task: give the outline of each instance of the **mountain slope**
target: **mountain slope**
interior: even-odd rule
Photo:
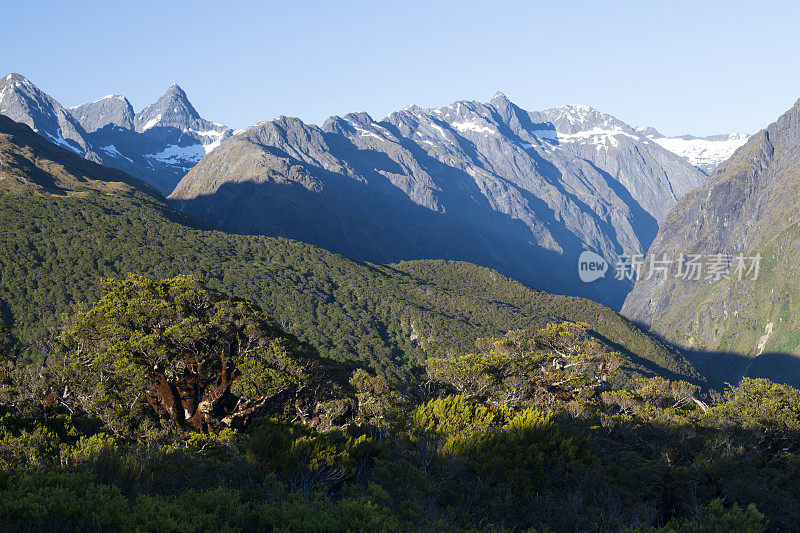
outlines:
[[[92,192],[101,192],[106,194],[129,193],[135,191],[142,192],[153,198],[161,198],[160,194],[153,188],[121,171],[108,168],[87,160],[70,150],[66,151],[35,132],[26,125],[12,120],[6,116],[0,114],[0,193],[26,194],[83,195]]]
[[[740,253],[747,257],[762,255],[759,277],[731,275],[730,279],[689,281],[677,280],[673,276],[639,281],[625,303],[623,312],[632,319],[651,324],[654,331],[677,343],[703,350],[728,351],[748,357],[764,354],[755,363],[747,358],[740,361],[737,372],[762,373],[781,380],[800,381],[800,373],[792,356],[800,355],[800,337],[796,334],[800,312],[800,286],[796,266],[800,257],[800,227],[800,106],[799,102],[767,128],[756,134],[713,172],[706,183],[680,201],[663,223],[650,251],[654,256],[688,254]]]
[[[28,80],[19,74],[12,73],[0,79],[0,113],[16,121],[26,124],[52,142],[95,161],[99,161],[99,156],[92,152],[90,144],[87,139],[87,133],[74,116],[48,95],[40,90]]]
[[[60,185],[55,195],[47,187],[6,187],[12,180],[0,179],[0,303],[0,316],[25,339],[40,345],[50,336],[62,313],[72,311],[76,303],[97,297],[99,277],[135,272],[161,278],[180,273],[195,273],[222,289],[232,290],[259,303],[290,332],[314,343],[323,354],[339,359],[367,362],[389,374],[404,373],[414,361],[468,351],[477,337],[496,335],[513,328],[538,328],[553,320],[583,320],[628,357],[627,376],[659,374],[697,379],[697,373],[680,355],[611,310],[594,302],[536,292],[491,270],[464,263],[433,261],[412,262],[386,266],[355,262],[307,244],[277,238],[240,236],[198,228],[189,218],[169,208],[161,196],[136,180],[118,181],[120,173],[91,164],[41,139],[26,127],[4,119],[0,121],[0,161],[11,161],[17,153],[31,154],[22,177],[32,183],[50,174],[53,168],[69,169],[77,161],[108,172],[110,180],[88,179],[80,172],[50,179]]]
[[[269,234],[298,239],[359,259],[382,262],[426,258],[458,259],[489,266],[535,287],[549,291],[589,297],[619,307],[631,286],[610,276],[589,285],[578,281],[577,258],[584,249],[594,250],[612,262],[621,253],[640,253],[647,249],[656,233],[658,221],[678,197],[700,183],[704,175],[683,159],[671,154],[614,118],[578,105],[540,113],[527,113],[499,93],[489,103],[459,102],[437,109],[405,108],[377,122],[364,112],[329,118],[321,128],[287,116],[253,126],[229,140],[189,171],[170,197],[178,208],[196,217],[241,234]]]
[[[205,155],[231,135],[231,130],[225,126],[202,119],[179,86],[173,85],[155,103],[136,114],[127,99],[122,96],[110,95],[97,101],[66,109],[20,74],[11,74],[0,80],[0,113],[27,125],[53,142],[67,148],[93,161],[122,170],[152,185],[164,194],[169,194],[183,175]]]
[[[554,126],[559,144],[578,158],[589,161],[598,168],[609,174],[625,188],[640,206],[660,222],[678,199],[703,182],[702,176],[669,150],[654,144],[628,125],[612,116],[583,105],[561,107],[531,114],[536,122],[550,123]]]

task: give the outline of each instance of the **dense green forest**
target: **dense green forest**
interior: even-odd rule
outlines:
[[[458,353],[468,348],[476,337],[501,333],[513,328],[539,328],[554,320],[568,319],[590,323],[596,331],[639,357],[632,360],[632,371],[645,375],[661,369],[689,379],[698,379],[692,367],[676,352],[605,307],[586,300],[551,295],[528,288],[489,269],[459,262],[425,261],[383,266],[355,262],[312,246],[288,240],[240,236],[194,228],[181,221],[169,221],[167,208],[142,196],[117,198],[95,194],[62,198],[43,196],[0,196],[0,300],[4,301],[7,323],[13,323],[20,336],[29,341],[45,342],[63,313],[72,311],[77,303],[98,295],[98,278],[136,272],[158,278],[193,272],[220,288],[253,300],[278,319],[284,328],[317,346],[323,354],[334,358],[367,361],[383,372],[397,373],[428,357]]]
[[[256,302],[292,334],[313,343],[323,355],[339,360],[367,361],[382,374],[399,375],[429,357],[464,352],[477,337],[497,335],[514,328],[536,329],[556,320],[583,321],[627,353],[630,363],[619,376],[648,375],[663,373],[695,381],[702,378],[679,353],[602,305],[582,299],[550,295],[526,287],[491,270],[466,263],[438,261],[419,261],[386,266],[355,262],[310,245],[284,239],[235,235],[203,228],[170,208],[160,194],[121,172],[97,165],[43,140],[26,126],[0,116],[0,191],[0,242],[0,315],[7,325],[13,325],[17,336],[44,352],[62,313],[72,313],[78,303],[97,297],[100,277],[121,277],[131,272],[145,274],[153,279],[192,273],[219,288]]]
[[[138,276],[104,281],[101,298],[65,319],[51,354],[42,363],[26,364],[17,340],[6,330],[1,344],[5,363],[0,394],[0,516],[5,530],[134,529],[168,531],[231,530],[353,531],[464,530],[756,531],[792,529],[800,511],[800,390],[749,378],[704,402],[696,385],[657,377],[641,378],[619,390],[609,386],[626,357],[592,333],[587,324],[555,322],[537,331],[514,330],[501,337],[476,339],[473,349],[453,357],[431,358],[402,381],[326,359],[310,345],[285,332],[256,305],[211,289],[190,275],[157,282]]]

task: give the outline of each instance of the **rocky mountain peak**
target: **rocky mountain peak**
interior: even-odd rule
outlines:
[[[559,133],[571,134],[591,130],[621,130],[633,132],[632,128],[610,115],[601,112],[587,105],[566,105],[543,111],[539,115],[553,124]]]
[[[0,113],[7,116],[15,121],[26,124],[36,132],[46,137],[51,141],[82,155],[88,153],[88,146],[84,138],[85,132],[79,123],[55,100],[42,91],[22,75],[13,72],[0,79]]]
[[[0,112],[15,120],[25,122],[16,117],[26,110],[36,111],[40,114],[52,114],[57,103],[22,75],[12,72],[0,80]],[[32,124],[27,124],[33,128],[38,129]]]
[[[69,108],[68,110],[88,133],[96,131],[110,124],[115,125],[128,130],[133,129],[134,113],[133,107],[124,96],[112,94],[92,102]]]
[[[498,105],[502,106],[513,105],[507,96],[501,91],[497,91],[493,97],[489,102],[494,106],[498,106]]]
[[[502,92],[497,92],[488,104],[500,118],[503,123],[510,127],[513,131],[528,130],[540,130],[541,127],[532,125],[529,113],[515,104]]]
[[[31,88],[36,89],[36,88],[27,78],[20,74],[16,73],[10,73],[1,80],[5,82],[17,84],[27,86]]]
[[[635,128],[636,132],[642,135],[652,139],[664,137],[658,130],[650,126],[646,127],[639,127]]]
[[[342,117],[337,115],[329,117],[323,124],[321,128],[323,132],[330,133],[340,134],[350,130],[359,130],[369,126],[375,122],[367,112],[356,112],[354,113],[349,113]]]
[[[186,93],[176,82],[170,85],[164,95],[173,95],[178,98],[186,99]]]
[[[199,114],[189,101],[185,92],[178,84],[173,84],[167,90],[155,103],[149,106],[136,115],[134,119],[134,124],[137,131],[143,132],[157,125],[182,129],[188,128],[192,122],[202,119]]]
[[[344,119],[350,122],[360,125],[368,125],[374,122],[372,118],[368,113],[364,112],[355,112],[353,113],[349,113],[345,115]]]

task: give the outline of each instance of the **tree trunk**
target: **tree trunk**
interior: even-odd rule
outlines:
[[[207,429],[206,426],[215,416],[231,414],[219,412],[225,399],[229,393],[231,385],[239,376],[238,370],[229,368],[227,364],[223,369],[219,378],[217,387],[212,391],[206,394],[204,398],[199,402],[191,413],[191,417],[187,416],[186,427],[192,431],[201,432]],[[213,430],[216,428],[207,428]]]
[[[173,385],[169,383],[164,373],[154,369],[151,379],[154,389],[157,394],[158,398],[172,421],[182,424],[184,420],[184,413],[181,407],[180,399],[177,391]]]

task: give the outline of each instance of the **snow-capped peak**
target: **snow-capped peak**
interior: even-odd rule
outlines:
[[[9,73],[4,79],[8,82],[13,82],[17,87],[21,86],[38,90],[26,77],[20,74],[16,73]]]
[[[51,106],[54,102],[43,92],[26,78],[18,73],[11,73],[4,77],[0,82],[0,99],[13,93],[22,94],[37,101],[41,105]]]

